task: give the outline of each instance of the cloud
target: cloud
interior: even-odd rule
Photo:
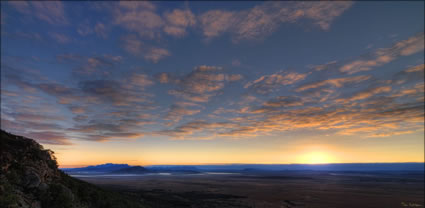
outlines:
[[[163,15],[167,23],[164,27],[163,29],[165,33],[172,36],[181,37],[185,35],[186,33],[186,28],[192,26],[196,25],[196,18],[194,14],[188,9],[183,10],[179,9],[175,9],[171,12],[167,12]]]
[[[115,8],[113,12],[115,16],[114,19],[114,23],[123,27],[131,31],[137,32],[141,37],[156,38],[159,34],[160,30],[164,23],[163,19],[155,12],[156,8],[155,5],[149,2],[129,1],[120,1],[117,8]]]
[[[72,40],[69,37],[63,34],[51,32],[50,31],[49,36],[52,38],[57,42],[63,44],[69,43]]]
[[[400,41],[396,43],[390,48],[382,48],[378,49],[368,57],[350,62],[341,66],[339,70],[342,72],[350,74],[356,73],[362,71],[366,71],[370,70],[375,67],[382,66],[380,65],[386,64],[402,56],[407,56],[424,50],[424,32],[416,35],[405,40]]]
[[[160,15],[156,10],[155,4],[148,2],[126,1],[121,1],[113,11],[114,19],[114,23],[123,27],[130,31],[135,32],[141,37],[151,39],[159,38],[164,34],[176,37],[182,37],[186,35],[188,27],[192,27],[196,25],[196,17],[189,8],[183,9],[175,9],[171,11],[167,11]]]
[[[108,37],[107,30],[108,32],[108,27],[104,24],[100,22],[97,22],[95,25],[91,26],[88,22],[88,21],[79,25],[76,32],[82,36],[86,36],[94,33],[99,37],[101,37],[105,39]]]
[[[157,77],[161,84],[162,83],[166,83],[170,82],[170,79],[169,74],[165,73],[160,73]]]
[[[158,131],[153,134],[165,135],[171,137],[175,139],[194,140],[212,139],[218,135],[222,132],[235,127],[235,124],[227,122],[207,122],[203,120],[195,120],[197,121],[188,122],[172,129]]]
[[[76,89],[70,88],[59,84],[53,83],[42,83],[37,85],[36,85],[38,89],[50,95],[57,97],[60,104],[69,104],[78,100],[82,98],[78,95],[78,90]]]
[[[25,97],[30,97],[24,93],[20,92],[18,96],[13,96],[2,94],[1,124],[0,125],[2,129],[6,129],[11,132],[35,139],[44,144],[63,145],[67,145],[71,144],[68,137],[67,137],[61,124],[67,120],[64,116],[58,114],[57,106],[42,101],[42,99],[36,99],[35,102],[27,103],[29,102],[24,102]]]
[[[141,131],[140,121],[132,119],[126,118],[127,119],[109,120],[101,119],[91,120],[86,124],[76,124],[73,128],[69,128],[68,131],[78,133],[78,138],[91,141],[108,141],[112,139],[135,139],[143,137],[145,133]]]
[[[130,83],[135,86],[142,88],[153,85],[154,83],[149,77],[148,75],[144,74],[134,74],[128,79],[130,79]]]
[[[79,82],[82,92],[89,96],[92,100],[96,100],[96,102],[106,102],[111,103],[116,106],[129,106],[133,105],[137,103],[142,103],[147,102],[146,96],[149,95],[140,90],[145,88],[145,86],[150,85],[144,78],[141,82],[140,74],[138,78],[130,78],[131,84],[129,85],[125,85],[120,82],[112,80],[92,80]]]
[[[287,107],[296,106],[300,106],[304,104],[301,99],[297,97],[283,96],[279,96],[275,98],[264,103],[264,106],[269,107]]]
[[[153,61],[151,62],[157,63],[159,60],[164,58],[165,57],[170,55],[170,53],[167,49],[161,48],[151,48],[144,56],[145,59],[148,60]]]
[[[11,1],[7,2],[14,7],[18,11],[23,14],[28,15],[34,16],[39,19],[48,23],[58,25],[64,25],[69,24],[65,14],[63,2],[59,1]]]
[[[225,120],[219,125],[214,122],[207,122],[200,120],[191,121],[171,129],[162,130],[158,133],[177,139],[205,139],[228,138],[245,138],[263,135],[278,135],[283,132],[300,130],[304,131],[313,130],[319,134],[321,131],[343,136],[381,137],[406,134],[423,131],[424,100],[423,91],[423,78],[418,79],[414,82],[401,82],[397,87],[387,86],[392,80],[377,80],[368,75],[349,77],[337,78],[305,84],[295,90],[295,95],[277,96],[263,102],[258,106],[240,106],[240,109],[219,108],[209,115],[210,118]],[[333,99],[325,99],[306,96],[305,91],[313,92],[318,91],[329,91]],[[406,75],[410,73],[423,73],[423,64],[415,66],[411,66],[397,74],[396,78],[401,74]],[[352,84],[363,83],[363,86],[357,85],[355,89]],[[332,89],[324,88],[325,87],[332,87]],[[215,124],[213,128],[209,126]],[[369,85],[363,88],[365,84]],[[216,115],[225,115],[220,117]]]
[[[251,8],[239,11],[231,11],[218,9],[214,10],[208,10],[199,14],[194,14],[189,8],[167,11],[160,15],[157,11],[155,4],[150,2],[122,1],[112,8],[112,13],[114,17],[114,23],[123,27],[130,31],[138,33],[140,37],[152,39],[161,37],[164,34],[176,37],[184,37],[187,33],[187,29],[191,27],[201,29],[204,36],[209,39],[228,33],[232,35],[233,41],[263,38],[276,30],[281,25],[285,23],[293,23],[305,19],[310,20],[321,29],[328,30],[332,22],[352,5],[352,2],[265,2]]]
[[[259,107],[257,108],[247,109],[241,113],[263,114],[267,114],[281,112],[279,111],[285,110],[292,107],[301,106],[305,105],[307,103],[300,98],[301,97],[292,96],[277,96],[265,102]]]
[[[339,99],[335,101],[339,102],[351,102],[366,99],[374,95],[387,92],[390,92],[392,88],[390,87],[392,86],[379,86],[381,87],[370,88],[354,94],[354,95],[348,98],[344,99]]]
[[[136,37],[138,36],[132,35],[127,35],[122,38],[123,42],[123,48],[128,52],[134,55],[138,55],[142,53],[142,49],[143,43]]]
[[[77,106],[70,106],[70,109],[72,113],[77,114],[81,114],[85,113],[86,109],[85,111],[85,108]]]
[[[226,32],[231,29],[237,20],[235,17],[237,15],[233,12],[218,10],[211,10],[202,14],[199,18],[200,18],[201,26],[203,31],[203,35],[209,38],[215,37],[220,35],[225,32]]]
[[[168,49],[149,46],[145,44],[134,35],[127,35],[122,38],[123,43],[122,46],[126,51],[135,56],[141,56],[145,59],[154,63],[156,63],[160,60],[166,57],[171,55],[171,53],[167,50]]]
[[[36,132],[38,131],[34,131],[26,133],[23,134],[21,133],[23,136],[34,139],[43,144],[58,145],[72,145],[72,144],[69,140],[68,136],[62,132],[46,131]]]
[[[155,124],[152,120],[157,118],[149,113],[156,107],[152,105],[152,95],[145,90],[155,83],[148,75],[136,72],[122,75],[114,80],[103,79],[87,80],[87,78],[81,79],[75,87],[52,82],[48,80],[40,79],[33,74],[19,68],[7,67],[2,64],[2,92],[14,89],[16,93],[2,93],[2,128],[23,134],[29,132],[33,136],[46,136],[46,140],[42,143],[59,144],[68,144],[67,137],[59,134],[71,131],[73,139],[80,139],[94,141],[105,141],[113,139],[124,139],[139,138],[144,135],[145,126]],[[64,54],[56,58],[62,62],[70,62],[79,64],[87,62],[96,67],[113,64],[123,59],[118,56],[107,55],[96,57],[87,57],[69,54]],[[67,110],[75,116],[69,118]],[[43,132],[43,134],[32,134],[35,132]],[[49,134],[46,132],[54,132]]]
[[[83,56],[75,54],[61,54],[56,56],[57,61],[62,63],[66,63],[76,67],[73,68],[73,73],[78,76],[85,75],[85,76],[94,74],[99,75],[109,75],[118,65],[118,64],[122,62],[123,58],[122,56],[116,56],[107,54],[96,56]]]
[[[188,74],[182,77],[171,80],[169,75],[161,75],[164,82],[166,77],[167,82],[171,81],[179,86],[177,89],[169,91],[169,94],[177,96],[182,98],[188,100],[195,102],[207,102],[209,98],[215,96],[219,90],[223,89],[226,83],[236,81],[242,79],[242,75],[236,74],[231,74],[219,73],[224,69],[220,68],[222,67],[201,65],[201,66],[196,67]]]
[[[166,116],[165,117],[166,120],[171,120],[171,124],[175,123],[181,120],[184,116],[188,116],[196,114],[200,112],[200,109],[189,109],[181,105],[177,104],[173,104],[170,108]]]
[[[328,69],[336,65],[337,63],[337,61],[332,61],[328,62],[329,63],[319,65],[313,66],[313,69],[317,71],[321,71],[327,69]]]
[[[312,83],[303,85],[297,88],[296,91],[298,92],[316,88],[328,85],[330,85],[337,88],[341,87],[346,84],[351,83],[359,83],[370,79],[372,77],[369,75],[364,75],[360,76],[352,77],[338,78],[325,80]]]
[[[236,41],[247,39],[256,39],[265,37],[277,29],[282,23],[294,23],[299,20],[304,19],[310,19],[323,30],[327,30],[334,19],[339,16],[353,4],[352,2],[271,2],[266,2],[250,9],[239,11],[213,10],[208,11],[200,15],[199,17],[204,36],[208,38],[216,37],[225,33],[231,33],[233,36],[233,40]]]
[[[308,74],[304,74],[293,72],[285,72],[281,71],[270,75],[266,75],[262,76],[256,80],[249,82],[245,84],[244,88],[248,88],[253,90],[258,93],[262,94],[266,94],[275,91],[279,90],[281,86],[286,85],[290,85],[302,80],[306,78]]]
[[[409,68],[404,71],[408,73],[417,72],[423,72],[425,68],[425,65],[423,64],[419,64],[421,65],[414,66]]]
[[[393,83],[397,84],[414,83],[418,81],[422,81],[423,83],[424,77],[424,72],[425,66],[424,64],[420,64],[420,65],[413,66],[406,69],[394,75],[392,82]]]

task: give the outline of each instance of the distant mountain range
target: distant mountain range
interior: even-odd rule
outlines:
[[[159,173],[182,174],[195,174],[205,172],[247,172],[270,171],[303,171],[307,170],[314,171],[346,171],[361,172],[384,171],[424,171],[424,163],[352,163],[330,164],[251,164],[240,164],[218,165],[196,165],[192,166],[182,165],[156,165],[144,167],[140,166],[131,166],[127,164],[119,164],[107,163],[100,165],[90,166],[79,168],[63,168],[62,170],[70,174],[136,174]]]
[[[131,166],[127,164],[119,164],[108,163],[104,164],[79,168],[62,168],[63,171],[69,174],[127,174],[140,174],[155,173],[190,174],[195,174],[200,172],[196,167],[190,166],[171,166],[151,167],[147,168],[140,166]]]
[[[84,167],[80,168],[67,168],[61,169],[67,172],[102,172],[100,173],[111,172],[116,171],[121,169],[130,168],[131,166],[127,164],[119,164],[108,163],[104,164],[98,165]]]

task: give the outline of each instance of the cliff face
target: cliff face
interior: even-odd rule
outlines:
[[[46,208],[53,207],[57,208],[64,207],[76,208],[83,207],[144,207],[137,200],[122,194],[106,191],[95,186],[71,177],[58,169],[56,161],[52,151],[43,149],[43,147],[32,139],[14,135],[1,130],[0,147],[0,207],[5,208],[11,207]]]

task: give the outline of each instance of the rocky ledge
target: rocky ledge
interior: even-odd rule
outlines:
[[[19,136],[14,135],[1,130],[0,147],[0,207],[9,208],[21,207],[24,208],[48,208],[53,207],[57,208],[102,207],[145,207],[140,201],[124,194],[107,191],[95,186],[71,177],[59,170],[56,160],[52,151],[44,148],[34,140]]]

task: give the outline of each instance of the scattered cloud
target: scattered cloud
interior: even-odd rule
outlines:
[[[301,86],[296,89],[298,92],[316,88],[329,85],[333,87],[339,88],[346,84],[353,83],[359,83],[370,79],[373,76],[367,75],[364,75],[360,76],[352,77],[338,78],[325,80],[307,84]]]
[[[119,1],[118,7],[114,8],[113,15],[114,13],[114,23],[123,27],[130,31],[137,32],[141,37],[154,38],[159,36],[162,27],[164,23],[163,19],[156,12],[156,7],[153,3],[145,1]]]
[[[270,1],[259,3],[253,7],[241,10],[220,9],[192,10],[188,7],[172,9],[157,8],[157,4],[146,1],[122,1],[117,2],[97,2],[95,7],[106,8],[111,13],[98,20],[87,20],[77,24],[75,30],[81,36],[95,35],[104,39],[119,34],[118,43],[124,51],[134,56],[127,59],[124,55],[73,53],[56,55],[56,61],[46,62],[70,73],[71,77],[56,76],[55,72],[48,78],[32,73],[30,69],[20,69],[12,66],[25,65],[15,59],[12,65],[2,62],[2,102],[1,123],[2,127],[33,137],[46,144],[67,145],[72,143],[70,138],[94,141],[141,138],[146,135],[163,135],[178,139],[242,138],[263,135],[281,134],[286,131],[309,130],[347,136],[380,137],[413,133],[423,131],[424,99],[424,65],[422,60],[406,64],[406,68],[379,81],[380,74],[367,72],[403,57],[424,51],[424,33],[396,42],[387,48],[369,49],[367,54],[346,60],[336,60],[310,67],[310,72],[296,71],[284,71],[270,72],[246,81],[244,85],[230,84],[243,80],[250,72],[242,72],[240,59],[230,59],[233,70],[217,66],[201,65],[179,73],[171,73],[180,66],[166,66],[163,71],[146,67],[137,62],[143,59],[155,64],[173,54],[167,46],[169,40],[188,38],[188,34],[195,31],[208,40],[228,35],[234,43],[242,41],[263,39],[286,24],[312,23],[322,30],[329,30],[333,22],[352,6],[354,2],[288,2]],[[70,24],[63,8],[70,6],[65,2],[43,2],[16,1],[6,3],[20,14],[57,26]],[[10,37],[38,41],[50,39],[62,44],[76,43],[70,34],[60,30],[48,31],[44,33],[15,31],[1,34]],[[39,63],[27,67],[40,67]],[[49,68],[40,71],[51,73]],[[50,80],[59,78],[61,82]],[[116,31],[117,27],[125,31]],[[232,57],[246,58],[240,55]],[[242,64],[248,67],[249,62]],[[212,98],[226,98],[221,100]]]
[[[60,145],[70,145],[72,144],[69,139],[69,137],[65,134],[61,132],[48,131],[44,131],[40,132],[35,131],[33,132],[29,132],[22,135],[25,136],[29,138],[32,138],[43,144]]]
[[[84,22],[77,27],[77,33],[81,35],[82,36],[86,36],[94,33],[99,37],[106,39],[108,36],[107,31],[108,33],[108,27],[104,24],[100,22],[97,22],[95,25],[91,26],[88,22]]]
[[[30,15],[48,23],[56,25],[64,25],[68,24],[68,20],[65,14],[64,8],[64,4],[60,1],[11,1],[7,2],[14,7],[17,11],[25,15]]]
[[[188,27],[200,28],[204,36],[209,39],[228,33],[232,35],[234,41],[263,38],[276,30],[281,24],[288,23],[294,23],[303,19],[311,20],[315,25],[324,30],[328,30],[332,22],[353,4],[353,2],[336,2],[332,3],[326,2],[266,2],[249,9],[239,11],[217,10],[208,10],[199,14],[195,14],[188,8],[180,9],[176,9],[159,14],[156,8],[156,5],[150,2],[122,1],[117,4],[112,10],[114,17],[114,23],[123,27],[130,31],[138,33],[140,37],[152,39],[161,37],[164,34],[176,37],[182,37],[186,35]]]
[[[304,74],[293,72],[287,72],[279,71],[279,72],[269,75],[265,75],[253,81],[249,82],[245,84],[244,88],[248,88],[253,90],[258,93],[263,94],[270,93],[270,92],[279,90],[281,86],[286,85],[290,85],[305,79],[307,77],[308,73]]]
[[[193,115],[198,113],[202,110],[198,109],[188,109],[187,107],[177,104],[175,104],[171,106],[166,116],[165,117],[166,120],[170,120],[172,122],[169,124],[173,124],[178,122],[183,118],[181,117]]]
[[[135,56],[141,56],[145,59],[154,63],[156,63],[160,60],[166,57],[171,55],[171,53],[167,50],[168,49],[149,46],[143,43],[137,36],[133,35],[129,35],[122,38],[123,44],[122,46],[126,51]]]
[[[210,134],[219,134],[227,130],[235,127],[235,124],[226,122],[208,122],[201,120],[195,120],[197,121],[188,122],[172,129],[154,132],[155,134],[164,135],[171,137],[175,139],[194,140],[210,139],[215,138]]]
[[[66,35],[58,33],[51,32],[50,34],[49,32],[50,37],[54,39],[57,42],[63,44],[69,43],[71,40],[71,38],[70,38]]]
[[[159,60],[164,58],[165,57],[170,55],[170,53],[167,49],[161,48],[151,48],[144,56],[145,59],[148,60],[153,61],[151,62],[157,63]]]
[[[221,67],[201,65],[201,66],[196,67],[188,74],[182,77],[173,80],[174,83],[178,84],[179,88],[169,91],[169,95],[170,94],[195,102],[207,102],[210,97],[216,96],[218,91],[224,88],[226,83],[236,81],[242,79],[242,75],[238,74],[229,74],[221,73],[223,69]],[[169,76],[165,79],[165,75],[161,75],[163,80],[168,82]]]
[[[175,9],[171,12],[167,12],[163,15],[167,23],[164,27],[163,29],[165,33],[172,36],[181,37],[187,34],[186,28],[192,26],[196,25],[196,18],[194,14],[188,9],[183,10],[179,9]]]
[[[392,86],[379,86],[381,87],[370,88],[354,94],[354,95],[346,99],[339,99],[335,101],[340,102],[349,102],[361,100],[365,99],[377,94],[386,92],[390,92],[392,88],[390,87]]]
[[[352,2],[336,2],[332,3],[328,2],[284,2],[274,1],[272,2],[266,2],[247,10],[239,11],[213,10],[208,11],[200,15],[199,17],[204,36],[208,38],[216,37],[225,33],[231,33],[233,36],[233,40],[236,41],[247,39],[258,39],[268,35],[279,27],[282,23],[293,23],[302,19],[307,19],[311,20],[323,30],[327,30],[335,18],[339,16],[353,4]]]
[[[340,67],[340,71],[350,74],[356,73],[362,71],[366,71],[370,70],[374,67],[377,67],[390,62],[402,56],[407,56],[424,50],[424,32],[416,35],[405,40],[400,41],[396,43],[390,48],[383,48],[377,49],[374,53],[367,57],[347,63]]]

